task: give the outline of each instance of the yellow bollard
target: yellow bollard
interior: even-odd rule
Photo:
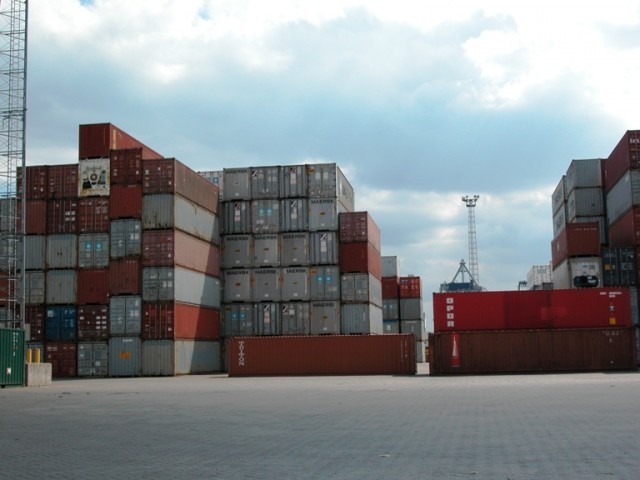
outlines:
[[[26,363],[32,363],[32,349],[30,348],[28,348],[26,352]]]
[[[39,348],[36,348],[35,351],[35,358],[34,363],[40,363],[41,361],[41,352]]]

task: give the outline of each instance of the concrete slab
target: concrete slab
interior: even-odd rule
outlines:
[[[35,387],[50,386],[52,383],[52,363],[25,363],[25,385],[28,387]]]

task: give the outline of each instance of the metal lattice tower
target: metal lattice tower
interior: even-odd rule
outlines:
[[[479,280],[476,231],[475,214],[475,209],[478,198],[479,200],[479,195],[473,195],[472,197],[468,196],[462,197],[462,201],[465,202],[468,209],[468,237],[469,259],[469,272],[471,276],[471,281],[475,283],[477,287],[480,285]]]
[[[0,303],[6,306],[6,318],[0,318],[0,325],[5,322],[6,326],[23,328],[24,311],[17,311],[25,306],[19,295],[23,295],[26,290],[21,268],[24,244],[21,240],[24,234],[24,221],[22,228],[18,226],[19,208],[24,219],[25,202],[18,202],[18,168],[25,169],[26,74],[27,44],[27,22],[28,0],[0,0]],[[25,191],[25,175],[22,175],[22,191]]]

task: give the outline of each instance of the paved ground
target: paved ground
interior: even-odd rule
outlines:
[[[209,375],[164,378],[57,380],[51,387],[0,389],[0,478],[15,479],[57,478],[240,479],[419,479],[438,478],[485,479],[640,479],[640,373],[457,377],[427,377],[422,366],[418,376],[243,378]]]

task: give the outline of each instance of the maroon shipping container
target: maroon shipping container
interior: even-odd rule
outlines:
[[[344,212],[339,214],[339,231],[341,243],[364,242],[369,242],[379,251],[381,251],[381,237],[379,228],[368,212]]]
[[[110,284],[110,272],[108,268],[100,269],[81,269],[77,271],[77,305],[98,304],[106,304],[109,302]]]
[[[102,123],[98,124],[88,124],[79,126],[79,159],[98,158],[109,158],[111,150],[138,148],[142,149],[143,158],[162,158],[162,156],[117,127],[109,123]]]
[[[177,230],[148,230],[143,232],[142,241],[142,266],[171,266],[175,265],[216,277],[220,277],[220,252],[219,247]]]
[[[162,303],[143,303],[142,316],[142,340],[179,339],[215,340],[220,338],[221,326],[220,311],[216,309],[174,302]]]
[[[128,184],[126,185],[111,185],[110,194],[110,219],[142,219],[142,184]]]
[[[109,232],[110,228],[109,205],[110,204],[109,197],[86,197],[78,199],[78,233],[104,233]]]
[[[375,375],[416,374],[415,340],[413,335],[387,334],[389,335],[342,335],[308,336],[236,337],[227,339],[226,349],[227,355],[227,365],[229,376],[319,375]]]
[[[47,198],[53,200],[53,199],[76,198],[78,197],[78,163],[73,164],[59,165],[53,165],[48,167],[48,181]]]
[[[400,294],[399,287],[399,277],[395,276],[396,277],[382,277],[382,299],[394,299],[399,298]]]
[[[47,232],[47,202],[44,200],[26,200],[26,234],[33,235],[45,235]],[[18,226],[17,227],[20,232],[22,228],[21,217],[22,219],[22,205],[19,201],[17,205]]]
[[[549,372],[631,370],[637,370],[636,336],[634,328],[604,328],[602,329],[573,329],[517,330],[461,332],[442,332],[429,335],[429,366],[431,375]]]
[[[566,259],[570,257],[587,256],[599,256],[601,251],[600,234],[599,222],[586,222],[584,223],[576,223],[566,224],[564,227],[551,242],[552,266],[555,268]]]
[[[124,259],[111,259],[109,267],[109,291],[110,295],[139,295],[141,290],[141,266],[139,258],[126,258]]]
[[[612,151],[607,159],[603,162],[604,172],[603,180],[605,193],[608,193],[611,189],[627,170],[634,169],[640,169],[640,130],[632,130],[626,132],[616,146]]]
[[[50,342],[45,344],[45,351],[46,363],[52,363],[52,377],[75,377],[76,375],[77,362],[76,353],[76,344],[72,342]]]
[[[407,276],[403,277],[400,277],[399,280],[400,298],[422,298],[422,289],[421,278],[417,276]]]
[[[341,273],[371,273],[376,279],[381,279],[381,256],[380,251],[375,248],[370,242],[360,242],[356,243],[344,243],[339,245],[339,265]]]
[[[46,230],[47,234],[70,233],[77,233],[78,203],[78,198],[74,199],[69,199],[51,200],[47,202],[47,213]]]
[[[595,288],[589,289],[546,290],[433,293],[434,332],[455,331],[543,329],[561,329],[623,327],[629,327],[633,324],[632,313],[632,297],[628,288]]]
[[[112,150],[110,156],[110,177],[111,185],[120,184],[136,184],[142,182],[142,148],[133,148],[135,149]]]
[[[619,247],[640,246],[640,206],[634,206],[615,222],[608,227],[609,247]]]
[[[27,341],[39,342],[43,342],[45,337],[45,310],[44,306],[25,306],[25,324],[28,324],[30,329],[30,337]],[[20,311],[18,308],[18,315],[20,315]]]
[[[84,305],[78,307],[77,315],[78,335],[78,339],[81,341],[107,340],[109,337],[109,322],[108,305]]]
[[[165,193],[178,194],[213,213],[217,213],[219,197],[218,186],[210,182],[202,176],[175,159],[157,159],[155,160],[144,160],[143,165],[143,194],[158,194]]]
[[[22,168],[18,166],[17,175],[17,185],[16,185],[19,199],[26,198],[26,200],[46,200],[48,193],[48,166],[30,166],[26,168],[26,195],[22,196]]]

